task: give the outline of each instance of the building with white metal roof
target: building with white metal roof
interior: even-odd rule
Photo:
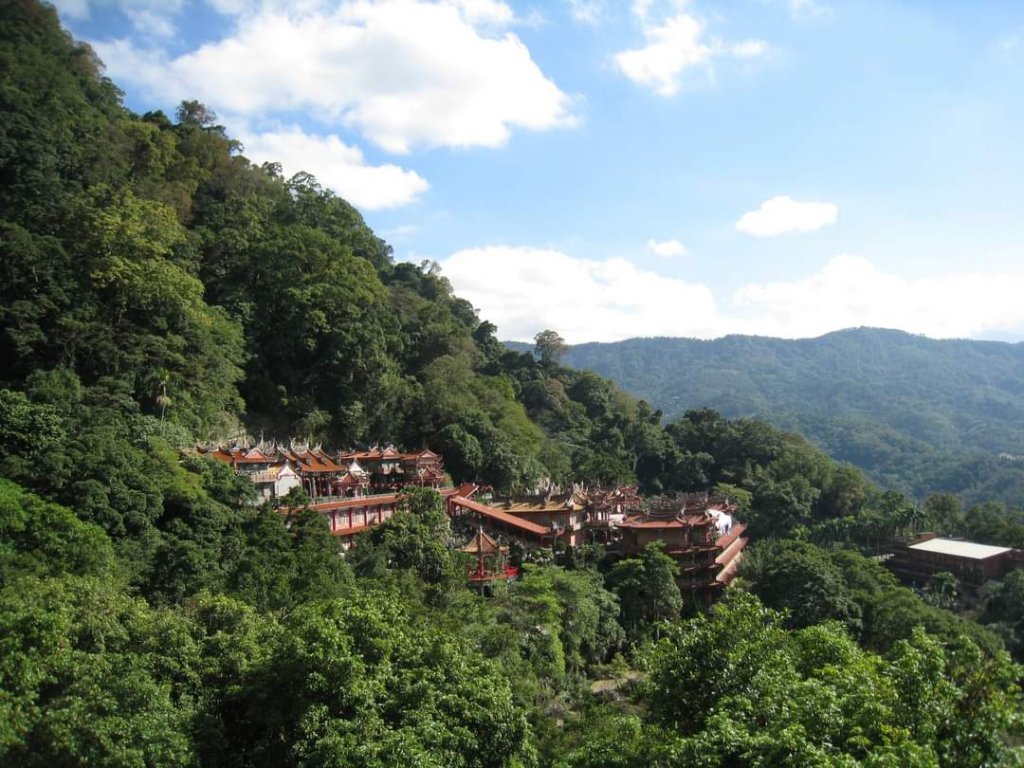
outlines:
[[[924,552],[930,552],[943,554],[975,560],[982,560],[1012,551],[1011,548],[981,544],[970,542],[937,537],[911,545],[908,549]]]
[[[887,562],[888,567],[904,582],[922,588],[935,573],[950,572],[964,585],[980,586],[989,580],[1002,578],[1007,572],[1024,564],[1024,553],[1016,549],[938,537],[931,534],[912,544],[899,548]]]

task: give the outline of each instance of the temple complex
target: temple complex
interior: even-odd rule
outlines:
[[[476,529],[476,536],[461,550],[477,556],[474,584],[509,578],[506,541],[514,541],[524,548],[554,547],[575,548],[588,543],[602,543],[625,558],[638,555],[649,543],[660,542],[679,567],[679,587],[697,600],[708,601],[733,578],[747,541],[744,524],[734,521],[735,506],[726,498],[696,492],[668,498],[643,499],[635,486],[592,490],[576,484],[564,490],[548,482],[525,495],[496,499],[472,483],[453,488],[444,472],[442,457],[428,449],[403,454],[393,446],[332,454],[317,446],[263,444],[253,447],[209,447],[196,450],[230,465],[237,473],[249,477],[258,489],[259,501],[279,502],[292,488],[302,487],[313,500],[309,507],[325,516],[332,533],[350,547],[358,534],[389,519],[399,508],[402,489],[411,486],[435,488],[443,495],[448,516]],[[283,514],[296,511],[280,507]]]

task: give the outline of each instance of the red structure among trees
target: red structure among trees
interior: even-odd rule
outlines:
[[[481,527],[471,541],[459,550],[475,556],[476,562],[470,569],[468,573],[468,580],[472,583],[483,586],[498,581],[503,581],[517,578],[519,571],[518,567],[508,565],[508,555],[509,547],[501,545],[484,531]]]

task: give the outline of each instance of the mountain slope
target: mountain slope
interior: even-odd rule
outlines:
[[[837,458],[862,466],[881,482],[918,493],[947,490],[964,494],[971,501],[996,497],[1015,504],[1024,503],[1024,470],[1016,458],[1024,454],[1024,345],[995,342],[930,339],[897,331],[862,328],[832,333],[818,338],[795,341],[734,335],[711,341],[666,338],[636,339],[610,344],[582,344],[571,349],[564,362],[611,378],[626,390],[647,400],[671,419],[692,408],[713,407],[730,417],[755,416],[806,435]]]

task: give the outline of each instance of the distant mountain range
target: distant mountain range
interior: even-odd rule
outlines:
[[[662,410],[669,420],[692,408],[713,407],[729,417],[753,416],[806,436],[837,458],[861,467],[880,483],[920,495],[943,489],[958,493],[969,503],[995,499],[1015,505],[1024,505],[1024,344],[962,340],[936,340],[892,330],[861,328],[831,333],[815,339],[794,340],[732,335],[712,341],[670,338],[633,339],[615,343],[589,343],[573,347],[562,362],[574,367],[595,371]],[[513,344],[515,349],[530,349],[529,345]]]

